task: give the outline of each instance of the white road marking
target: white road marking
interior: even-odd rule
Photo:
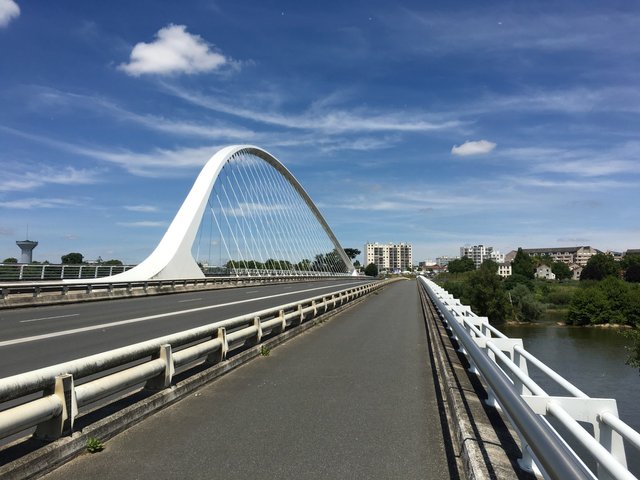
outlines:
[[[153,315],[91,326],[72,329],[10,340],[0,342],[0,347],[2,347],[52,338],[108,328],[162,318],[175,315],[179,315],[218,308],[233,305],[290,295],[334,287],[338,287],[348,285],[354,285],[353,281],[346,283],[329,286],[318,287],[290,292],[260,297],[214,305]]]
[[[259,292],[259,290],[245,290],[244,293],[255,293]]]
[[[197,301],[202,300],[202,298],[196,298],[192,299],[182,300],[178,301],[178,303],[183,303]]]
[[[20,323],[24,323],[40,321],[45,320],[55,319],[72,317],[81,315],[79,314],[69,314],[65,315],[55,316],[30,319],[20,321]]]

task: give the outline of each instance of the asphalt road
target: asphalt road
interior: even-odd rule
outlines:
[[[42,306],[22,309],[0,310],[0,378],[78,358],[203,325],[217,321],[346,288],[359,283],[352,280],[325,281],[256,286],[165,295],[53,306]]]
[[[456,479],[456,468],[448,466],[424,323],[415,282],[406,281],[390,285],[377,295],[371,295],[360,305],[274,349],[269,356],[259,357],[108,441],[105,451],[94,455],[86,454],[42,478],[46,480],[68,479],[219,479],[277,478],[282,479]]]

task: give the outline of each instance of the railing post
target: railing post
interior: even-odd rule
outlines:
[[[171,345],[167,344],[162,344],[156,354],[151,357],[154,359],[161,359],[164,361],[165,367],[164,371],[157,376],[148,380],[146,383],[144,388],[148,390],[161,390],[167,388],[171,385],[172,378],[175,372],[175,370],[172,353]]]
[[[280,326],[275,328],[276,333],[279,334],[284,332],[286,328],[286,321],[285,314],[284,310],[279,310],[278,315],[278,316],[281,321],[281,322]]]
[[[261,341],[263,333],[262,330],[261,321],[259,316],[255,316],[253,322],[253,326],[257,328],[256,336],[249,342],[248,342],[250,346],[254,346],[259,344]]]
[[[45,422],[38,425],[33,437],[46,441],[51,441],[59,438],[63,435],[68,435],[72,433],[74,421],[78,411],[73,378],[72,374],[64,374],[55,377],[55,382],[53,387],[44,391],[44,396],[53,396],[57,397],[62,406],[60,414]]]
[[[216,339],[220,340],[221,345],[219,349],[207,356],[205,363],[210,365],[218,363],[225,360],[228,352],[228,343],[226,333],[226,329],[223,327],[218,327],[217,332]]]

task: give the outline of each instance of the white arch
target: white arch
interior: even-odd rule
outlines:
[[[100,279],[100,281],[139,281],[155,279],[175,279],[204,278],[203,273],[192,256],[191,251],[200,223],[214,184],[221,170],[230,158],[240,152],[252,154],[264,160],[282,174],[300,195],[324,229],[350,272],[354,275],[355,269],[328,225],[315,205],[294,176],[272,155],[259,147],[248,145],[233,145],[221,149],[210,158],[201,171],[183,203],[157,247],[145,260],[130,270],[113,276]]]

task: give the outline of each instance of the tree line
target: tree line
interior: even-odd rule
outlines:
[[[476,314],[489,317],[493,322],[499,323],[510,320],[521,321],[537,321],[545,312],[546,306],[540,299],[568,306],[565,322],[570,325],[618,324],[630,327],[624,334],[632,340],[627,363],[640,367],[640,255],[627,255],[620,263],[608,254],[597,254],[591,257],[582,271],[579,282],[565,283],[572,276],[568,266],[555,261],[550,257],[533,257],[519,248],[512,263],[512,275],[504,279],[497,275],[498,266],[494,261],[487,260],[476,270],[472,259],[466,257],[449,262],[449,272],[440,278],[443,287],[473,309]],[[550,266],[558,282],[534,281],[536,268],[542,264]]]

